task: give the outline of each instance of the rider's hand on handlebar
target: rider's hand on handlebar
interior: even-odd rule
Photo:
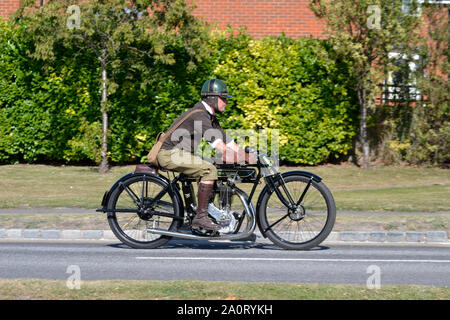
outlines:
[[[240,150],[240,152],[235,152],[231,150],[228,150],[224,153],[222,153],[222,159],[223,163],[232,164],[240,163],[255,164],[257,163],[257,159],[255,154],[253,153],[247,153],[243,151],[245,150]]]
[[[245,162],[249,164],[255,164],[257,163],[257,159],[255,154],[253,153],[245,153]]]

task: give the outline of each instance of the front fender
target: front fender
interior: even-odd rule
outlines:
[[[286,172],[282,174],[283,178],[286,177],[294,175],[299,175],[307,177],[312,179],[317,182],[321,182],[322,180],[322,178],[317,175],[310,172],[302,171],[294,170],[296,171],[292,171]]]
[[[264,229],[262,229],[259,217],[260,206],[264,195],[266,192],[273,191],[270,186],[266,184],[265,186],[259,195],[257,202],[256,209],[256,213],[258,227],[262,234],[266,239],[267,236],[261,231]],[[322,178],[315,174],[309,172],[296,170],[294,171],[290,171],[280,174],[284,178],[289,176],[298,175],[303,176],[312,179],[317,182],[321,182]]]

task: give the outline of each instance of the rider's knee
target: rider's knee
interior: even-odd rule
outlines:
[[[200,169],[201,173],[200,181],[213,181],[218,179],[217,170],[215,166],[209,163],[205,162],[201,167]]]

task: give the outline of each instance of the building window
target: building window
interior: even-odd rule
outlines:
[[[402,0],[402,10],[404,14],[414,16],[421,16],[421,3],[425,2],[423,0],[415,1],[417,7],[415,10],[412,8],[413,2],[413,0]]]
[[[390,52],[389,55],[392,64],[398,67],[398,70],[391,72],[387,75],[387,79],[383,81],[382,88],[383,86],[382,101],[383,103],[394,102],[399,102],[416,101],[421,100],[422,96],[420,91],[417,87],[416,73],[421,71],[421,60],[419,54],[414,54],[410,56],[397,52]]]
[[[444,5],[448,5],[450,4],[450,0],[417,0],[415,1],[418,7],[415,11],[416,12],[411,12],[413,9],[411,7],[413,3],[413,0],[402,0],[402,10],[405,14],[412,15],[420,16],[421,14],[421,4],[425,3],[426,2],[429,4],[433,4],[440,5],[438,4]]]

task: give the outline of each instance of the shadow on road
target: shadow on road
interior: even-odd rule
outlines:
[[[224,242],[216,241],[188,240],[182,239],[175,239],[170,241],[165,245],[155,249],[147,249],[149,250],[172,249],[180,249],[184,248],[189,249],[220,250],[258,249],[267,250],[287,251],[287,250],[280,248],[273,244],[269,243],[258,243],[246,241],[247,242],[239,241]],[[129,247],[123,244],[108,244],[109,247],[124,249],[137,250]],[[318,246],[307,251],[318,251],[327,250],[331,247],[324,246]]]

